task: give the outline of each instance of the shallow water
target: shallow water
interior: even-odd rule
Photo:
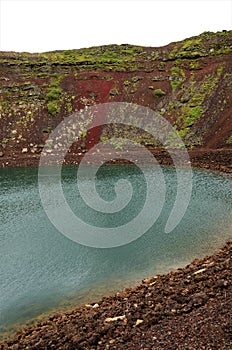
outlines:
[[[170,234],[164,234],[164,228],[176,196],[176,178],[174,168],[163,168],[167,192],[164,207],[157,221],[145,234],[131,243],[120,247],[105,249],[87,247],[73,242],[60,233],[50,222],[43,209],[39,198],[37,168],[0,169],[0,331],[2,332],[15,324],[22,324],[44,313],[66,307],[71,307],[79,303],[96,300],[101,296],[134,284],[143,278],[183,266],[195,258],[210,254],[232,236],[232,178],[228,176],[201,170],[193,170],[193,189],[190,204],[181,222]],[[73,211],[85,221],[100,227],[115,227],[124,223],[137,215],[144,205],[146,189],[144,177],[136,166],[103,166],[99,172],[96,185],[98,191],[104,200],[111,200],[115,197],[114,184],[120,178],[129,179],[133,187],[133,195],[129,204],[121,211],[115,214],[104,214],[87,207],[81,198],[76,185],[76,167],[65,167],[62,172],[62,182],[65,196]],[[88,189],[88,169],[85,176],[82,180]],[[151,169],[147,166],[148,177]]]

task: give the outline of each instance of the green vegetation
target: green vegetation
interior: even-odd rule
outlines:
[[[201,106],[198,105],[189,109],[188,114],[185,120],[185,127],[188,127],[194,124],[195,120],[199,118],[200,117],[202,113],[202,109]]]
[[[165,71],[166,67],[166,66],[165,62],[161,62],[163,61],[159,62],[158,66],[158,70],[161,71]]]
[[[189,69],[192,70],[196,70],[201,69],[200,64],[198,61],[191,61],[189,64]]]
[[[232,133],[231,136],[226,140],[226,144],[232,144]]]
[[[231,39],[232,31],[224,31],[222,32],[213,33],[211,32],[205,32],[198,36],[196,36],[186,39],[180,43],[176,43],[174,47],[168,56],[168,60],[173,60],[178,58],[183,59],[195,59],[200,57],[204,57],[210,55],[215,55],[228,54],[232,52],[232,48]]]
[[[225,67],[221,66],[220,67],[219,66],[217,70],[217,74],[219,77],[222,73],[224,69],[224,68]]]
[[[130,86],[131,84],[131,82],[127,80],[126,79],[123,83],[124,86]]]
[[[50,101],[50,103],[49,101],[47,105],[48,111],[49,113],[54,116],[60,112],[60,107],[57,102],[58,101]]]
[[[61,99],[62,91],[59,85],[60,83],[60,78],[58,77],[51,79],[50,84],[47,90],[46,98],[48,111],[51,115],[55,116],[56,114],[60,112],[61,106],[60,108],[61,103]]]
[[[171,68],[171,86],[173,91],[175,91],[178,85],[180,85],[185,79],[185,74],[183,70],[176,66]]]
[[[158,98],[164,96],[166,93],[161,89],[155,89],[153,92],[153,96]]]
[[[211,74],[205,76],[203,81],[195,81],[195,74],[191,73],[190,80],[183,87],[183,89],[180,89],[177,94],[172,101],[171,100],[166,108],[168,116],[175,115],[176,123],[175,125],[180,136],[185,141],[186,145],[192,146],[201,144],[202,140],[201,136],[197,137],[193,128],[192,128],[196,121],[201,118],[204,112],[208,107],[208,97],[212,95],[216,88],[221,74],[223,70],[219,66],[219,68],[215,73]],[[176,68],[171,70],[173,74],[179,74]],[[227,103],[223,102],[223,106]]]
[[[176,129],[183,138],[187,145],[197,144],[208,129],[207,122],[204,118],[204,113],[208,118],[230,106],[228,91],[232,81],[229,71],[229,57],[211,58],[211,60],[203,58],[207,56],[224,55],[232,52],[232,31],[216,33],[207,32],[197,37],[190,38],[166,47],[154,49],[130,45],[111,45],[73,50],[50,52],[38,54],[20,53],[1,53],[0,61],[2,65],[1,90],[1,117],[3,122],[2,139],[10,141],[7,147],[13,142],[20,143],[27,140],[32,131],[38,129],[42,141],[43,133],[49,133],[48,123],[54,125],[55,121],[51,117],[57,115],[61,110],[64,117],[70,114],[82,106],[94,104],[101,100],[101,82],[104,91],[108,91],[110,84],[106,82],[111,80],[113,85],[107,98],[111,101],[118,99],[121,89],[125,100],[143,105],[154,105],[153,95],[159,105],[160,113],[176,124]],[[107,136],[111,136],[113,130],[119,138],[129,135],[134,141],[156,146],[157,142],[150,135],[140,130],[114,130],[109,127]],[[222,88],[226,91],[217,96],[217,107],[213,98],[217,88],[221,82],[223,76]],[[43,123],[37,125],[40,111],[43,117]],[[201,129],[198,133],[197,122],[202,116]],[[121,142],[112,141],[117,149],[121,147]],[[232,135],[224,142],[232,144]],[[196,70],[203,69],[208,73],[204,74]],[[81,89],[76,93],[77,83]],[[127,74],[114,74],[123,71]],[[168,93],[171,88],[174,93]],[[86,134],[83,130],[82,137]],[[163,98],[167,91],[167,97]]]
[[[109,93],[111,96],[114,96],[119,94],[119,92],[117,88],[112,88]]]
[[[44,133],[46,133],[50,134],[52,129],[52,127],[53,126],[49,125],[41,131]]]

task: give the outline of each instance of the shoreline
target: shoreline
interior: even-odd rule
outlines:
[[[111,296],[104,297],[97,303],[89,304],[51,316],[46,320],[24,329],[15,334],[12,338],[0,343],[0,349],[80,349],[161,349],[231,349],[232,343],[231,331],[232,327],[232,321],[230,315],[232,304],[232,241],[228,241],[223,247],[210,256],[200,259],[196,259],[183,268],[179,268],[166,274],[160,274],[144,279],[141,284],[133,288],[128,288]]]
[[[225,173],[232,173],[232,149],[196,149],[188,151],[188,152],[192,168],[201,168],[210,170],[215,171],[219,171]],[[27,154],[15,153],[14,156],[7,154],[0,158],[0,168],[20,167],[37,166],[39,165],[40,158],[40,154]],[[149,150],[157,160],[160,165],[173,165],[173,161],[170,157],[165,151],[153,149],[149,149]],[[82,159],[85,154],[85,150],[81,155],[72,154],[68,154],[64,161],[64,165],[78,165]],[[110,164],[130,164],[130,162],[126,161],[126,152],[125,155],[125,159],[116,159],[106,163]],[[101,166],[104,154],[96,154],[96,164]],[[117,151],[113,154],[117,156]],[[136,154],[138,158],[139,160],[139,154]]]
[[[232,329],[232,323],[229,316],[232,306],[232,241],[228,241],[225,246],[217,251],[213,255],[200,259],[196,259],[186,266],[162,275],[146,278],[136,287],[126,289],[113,295],[104,297],[98,302],[55,314],[47,319],[36,324],[25,328],[4,341],[0,342],[0,349],[111,349],[152,349],[177,349],[204,349],[232,349],[232,339],[230,335]],[[200,151],[190,151],[190,158],[192,167],[232,174],[232,150],[204,150]],[[28,155],[21,158],[15,166],[37,166],[40,155],[32,157]],[[152,151],[162,165],[172,165],[170,159],[163,152]],[[0,158],[2,167],[4,159]],[[224,325],[219,332],[220,324]],[[193,276],[193,284],[189,276]],[[111,164],[123,164],[118,162]],[[12,167],[12,163],[6,167]],[[221,158],[217,159],[220,153]],[[220,307],[221,303],[225,308]],[[152,298],[148,295],[152,293]]]

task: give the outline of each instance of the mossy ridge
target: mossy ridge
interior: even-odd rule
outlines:
[[[6,64],[9,66],[23,66],[33,71],[39,71],[44,67],[74,67],[77,69],[94,69],[92,70],[105,69],[110,70],[119,69],[136,70],[139,62],[162,60],[171,60],[187,58],[188,59],[202,57],[210,55],[218,55],[232,53],[232,31],[224,31],[215,33],[207,32],[200,35],[189,38],[177,43],[173,43],[171,51],[161,48],[147,48],[139,46],[125,44],[119,45],[110,45],[73,50],[57,51],[34,54],[26,53],[4,53],[0,54],[0,64]],[[39,72],[41,78],[46,78],[46,72]]]
[[[91,69],[102,69],[106,68],[110,70],[123,68],[132,69],[136,68],[135,64],[138,57],[143,60],[146,59],[146,51],[143,47],[130,45],[106,45],[108,46],[93,47],[84,49],[48,52],[39,54],[17,53],[6,58],[0,57],[0,63],[7,63],[8,65],[27,66],[33,69],[44,66],[75,66],[87,69],[91,67]],[[45,77],[44,73],[41,77]],[[153,60],[155,55],[152,55]]]
[[[180,42],[173,44],[173,48],[169,54],[166,60],[185,59],[183,58],[190,59],[196,59],[200,57],[205,57],[210,55],[214,56],[215,55],[227,54],[232,53],[232,30],[213,33],[215,32],[204,32],[198,36],[194,36],[186,39]]]

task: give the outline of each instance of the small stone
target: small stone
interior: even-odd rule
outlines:
[[[161,303],[157,303],[159,304],[155,304],[157,305],[155,306],[154,311],[156,311],[156,312],[161,310],[162,308],[162,307]]]
[[[92,305],[90,304],[85,304],[85,307],[90,308],[92,308]]]
[[[26,147],[22,149],[22,153],[27,153],[28,152],[28,148]]]
[[[144,322],[142,319],[137,319],[135,325],[133,326],[137,326]]]
[[[100,305],[96,303],[91,307],[96,308],[100,307],[98,306]]]
[[[126,316],[124,315],[120,316],[118,316],[111,318],[110,317],[105,319],[105,322],[109,323],[107,322],[113,322],[119,320],[125,320],[126,318]]]
[[[200,293],[196,293],[195,296],[194,294],[192,300],[194,305],[197,306],[204,304],[204,302],[208,299],[207,295],[203,292],[198,292]]]
[[[93,305],[91,304],[86,304],[84,305],[88,308],[98,308],[99,307],[99,303],[98,305],[97,303]]]
[[[4,155],[4,154],[1,150],[0,152],[0,157],[3,157]]]
[[[196,275],[205,271],[206,269],[207,268],[202,268],[204,269],[201,269],[193,273],[193,275]]]
[[[222,288],[226,288],[229,284],[230,283],[226,280],[221,279],[217,281],[217,285]]]

